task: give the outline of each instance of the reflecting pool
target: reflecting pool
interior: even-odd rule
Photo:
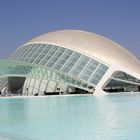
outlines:
[[[102,97],[88,96],[83,96],[59,97],[39,97],[17,98],[0,98],[0,140],[139,140],[140,138],[140,94],[119,94],[117,95],[111,95]]]

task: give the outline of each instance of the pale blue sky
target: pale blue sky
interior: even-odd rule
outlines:
[[[132,52],[140,59],[140,0],[0,0],[0,58],[5,58],[9,56],[16,48],[34,37],[46,32],[63,29],[77,29],[84,30],[96,33],[102,35],[111,39],[119,43],[130,50]]]

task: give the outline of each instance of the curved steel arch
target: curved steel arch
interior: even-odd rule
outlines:
[[[45,66],[46,67],[42,66],[36,64],[36,65],[19,61],[11,60],[0,60],[0,77],[31,77],[37,79],[41,79],[51,81],[53,81],[68,85],[73,87],[82,89],[89,92],[93,92],[94,88],[94,85],[86,82],[82,80],[75,77],[70,76],[60,72],[53,69],[51,69]]]

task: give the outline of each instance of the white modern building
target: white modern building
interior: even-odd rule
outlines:
[[[83,31],[75,30],[61,30],[58,31],[47,33],[35,38],[19,47],[13,54],[11,57],[6,60],[0,60],[0,89],[2,94],[12,93],[17,94],[19,93],[23,95],[40,95],[61,94],[90,93],[96,95],[103,95],[112,93],[123,92],[129,92],[131,91],[136,92],[140,91],[140,62],[134,55],[117,43],[111,40],[99,35],[92,33]]]

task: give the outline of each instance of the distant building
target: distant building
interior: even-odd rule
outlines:
[[[115,92],[140,91],[140,61],[127,50],[118,44],[102,36],[96,34],[83,31],[73,30],[62,30],[58,31],[47,33],[35,38],[19,47],[8,60],[0,60],[0,89],[3,94],[10,93],[15,94],[19,93],[23,95],[44,95],[57,94],[92,93],[95,95],[103,95],[109,93]]]

